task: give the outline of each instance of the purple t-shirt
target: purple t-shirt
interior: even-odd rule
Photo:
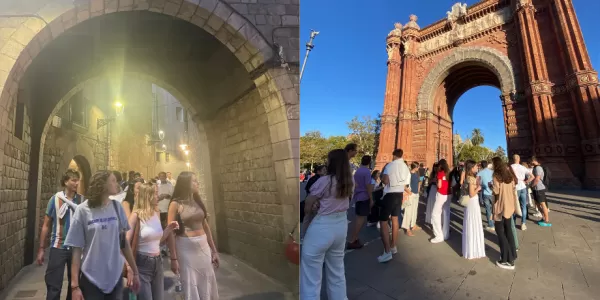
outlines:
[[[335,194],[336,192],[336,182],[335,177],[329,176],[326,175],[321,177],[314,183],[310,189],[310,195],[320,199],[320,208],[317,214],[324,215],[328,215],[334,213],[341,212],[345,212],[349,208],[349,204],[348,197],[342,198],[337,198]]]
[[[370,169],[364,166],[362,166],[355,172],[354,176],[355,186],[353,200],[356,201],[365,201],[369,200],[369,196],[367,188],[370,183],[371,185],[371,173]]]

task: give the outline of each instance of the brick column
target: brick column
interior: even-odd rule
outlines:
[[[581,187],[581,182],[573,173],[571,167],[579,160],[578,156],[566,158],[566,146],[562,144],[557,127],[557,115],[553,101],[552,88],[547,69],[547,64],[542,45],[539,28],[535,15],[535,9],[530,0],[525,0],[518,3],[516,9],[516,14],[520,31],[520,39],[523,51],[522,60],[523,66],[526,71],[526,81],[529,85],[526,89],[526,100],[529,107],[531,124],[534,130],[533,139],[533,154],[541,158],[541,162],[552,171],[553,176],[552,181],[554,186],[577,188]]]
[[[400,94],[401,72],[401,56],[400,52],[401,40],[401,24],[395,23],[395,29],[391,31],[387,38],[388,66],[388,71],[386,85],[383,114],[381,117],[381,127],[378,154],[376,160],[376,169],[382,170],[386,163],[390,162],[392,158],[392,153],[396,146],[396,139],[398,116]]]
[[[590,58],[584,43],[582,33],[571,0],[554,0],[552,3],[554,27],[564,52],[563,58],[567,73],[566,80],[571,100],[580,135],[581,142],[580,146],[583,157],[585,171],[582,180],[585,187],[599,189],[600,185],[600,104],[599,100],[600,92],[598,85],[598,73],[592,69]]]
[[[400,103],[399,122],[397,140],[397,147],[403,149],[404,153],[404,159],[411,162],[415,159],[412,151],[413,139],[413,127],[416,105],[417,86],[415,82],[417,62],[415,54],[417,46],[417,39],[420,27],[416,24],[417,17],[411,14],[410,20],[405,26],[401,36],[403,40],[402,45],[403,63],[401,81],[401,90]]]

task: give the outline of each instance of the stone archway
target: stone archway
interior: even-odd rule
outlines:
[[[500,89],[509,156],[518,152],[524,160],[534,155],[555,174],[551,180],[556,188],[582,187],[600,189],[600,149],[600,130],[598,77],[590,62],[571,0],[543,2],[486,0],[470,6],[458,3],[451,7],[446,18],[423,28],[418,25],[416,16],[412,15],[403,27],[399,22],[387,36],[388,72],[380,138],[377,162],[379,168],[389,161],[394,147],[402,148],[407,159],[426,163],[429,167],[436,159],[452,156],[452,111],[457,99],[467,90],[479,85],[491,85]]]
[[[46,0],[21,8],[16,0],[0,3],[3,13],[0,19],[0,27],[9,26],[10,37],[0,39],[0,128],[5,134],[0,135],[0,144],[4,145],[0,155],[0,164],[23,170],[15,180],[20,184],[5,188],[15,191],[13,198],[1,200],[19,202],[17,206],[27,211],[26,229],[17,224],[19,220],[13,220],[14,232],[26,230],[26,240],[14,241],[21,249],[12,253],[26,253],[23,258],[14,256],[14,263],[6,272],[9,278],[32,259],[36,209],[39,204],[39,187],[43,148],[43,134],[48,118],[58,102],[76,85],[104,73],[118,70],[120,59],[110,60],[109,53],[99,53],[100,58],[88,56],[87,61],[100,61],[79,70],[64,68],[59,75],[45,77],[32,70],[43,70],[42,61],[50,61],[48,53],[59,53],[59,44],[72,39],[98,36],[92,25],[109,18],[116,20],[125,14],[142,16],[148,22],[157,20],[181,28],[186,24],[188,33],[195,37],[202,35],[217,40],[223,50],[214,59],[225,59],[222,69],[232,70],[229,74],[222,72],[214,78],[245,78],[240,86],[248,89],[229,96],[227,105],[212,106],[200,99],[219,99],[220,95],[196,94],[190,87],[197,83],[190,80],[199,76],[176,79],[178,72],[144,65],[136,54],[127,57],[135,62],[124,66],[121,71],[141,72],[151,76],[162,74],[164,80],[190,100],[194,118],[199,122],[218,116],[232,116],[239,103],[246,103],[246,111],[254,112],[253,117],[260,118],[261,132],[267,136],[261,140],[262,153],[271,157],[259,156],[272,171],[273,177],[266,181],[267,187],[255,187],[266,193],[280,215],[265,224],[237,227],[235,243],[239,243],[239,233],[256,234],[259,241],[261,232],[268,232],[269,236],[256,250],[268,246],[270,253],[280,253],[275,244],[283,245],[287,230],[260,230],[261,225],[290,229],[296,224],[297,204],[297,180],[290,180],[297,176],[298,154],[294,150],[298,143],[298,120],[297,49],[290,49],[291,41],[290,30],[259,30],[249,19],[255,20],[254,15],[243,11],[237,11],[224,1],[169,1],[159,0],[111,1],[97,0],[68,2],[56,0]],[[230,251],[269,275],[280,278],[284,281],[294,282],[294,267],[269,267],[269,259],[241,250],[240,243],[230,247]],[[218,154],[221,146],[227,138],[215,123],[205,126],[211,155],[216,166],[211,168],[212,178],[220,178],[226,168]],[[218,181],[213,196],[218,199],[236,199],[226,182]],[[275,41],[283,47],[291,68],[284,68],[273,50]],[[82,52],[72,51],[74,61],[87,63]],[[231,122],[231,127],[248,128],[240,123]],[[143,44],[146,40],[141,37],[130,41]],[[282,265],[286,265],[284,255],[278,256]],[[1,173],[2,179],[8,179],[11,173]],[[234,220],[240,215],[230,215],[224,217]],[[234,151],[251,151],[239,147]],[[41,97],[46,101],[31,102]],[[89,32],[80,31],[88,25]],[[45,79],[54,82],[41,84]],[[257,110],[251,105],[261,105]],[[7,284],[2,280],[0,288]],[[149,48],[135,48],[140,51]]]

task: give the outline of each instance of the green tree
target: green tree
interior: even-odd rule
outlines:
[[[309,131],[304,134],[300,139],[300,161],[302,166],[308,168],[312,169],[314,164],[324,163],[323,156],[323,152],[326,152],[327,144],[327,139],[324,138],[319,131]]]
[[[507,162],[508,160],[508,158],[504,149],[500,146],[498,146],[495,151],[494,154],[494,156],[500,157],[503,161]]]
[[[483,134],[480,129],[476,128],[472,131],[471,143],[476,146],[482,145],[484,142],[484,138]]]
[[[353,160],[354,163],[359,164],[360,160],[363,155],[369,155],[373,156],[375,152],[375,142],[377,131],[377,120],[369,116],[365,116],[361,117],[355,116],[351,121],[347,122],[348,129],[350,130],[350,142],[355,142],[358,146],[358,154]]]

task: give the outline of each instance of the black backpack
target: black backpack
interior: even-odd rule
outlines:
[[[546,188],[546,189],[550,189],[550,181],[551,175],[550,170],[545,167],[543,165],[541,166],[544,173],[544,177],[542,178],[542,182]]]

